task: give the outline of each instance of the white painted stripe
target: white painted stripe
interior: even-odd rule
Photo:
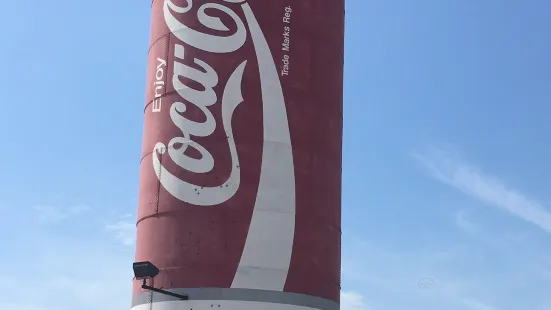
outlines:
[[[233,310],[322,310],[320,309],[307,307],[303,306],[284,304],[262,302],[250,301],[220,300],[189,300],[185,301],[173,301],[155,302],[153,305],[153,310]],[[138,306],[133,307],[132,310],[150,310],[150,304],[143,304]]]
[[[251,288],[282,291],[285,285],[291,259],[295,226],[295,181],[292,149],[285,102],[282,88],[274,61],[268,45],[259,25],[249,5],[245,3],[242,7],[248,24],[258,61],[263,107],[263,122],[264,128],[262,164],[258,192],[246,241],[240,262],[231,288]]]
[[[174,288],[166,290],[174,293],[188,296],[190,300],[203,300],[216,301],[223,300],[246,301],[250,301],[270,303],[296,305],[318,309],[331,310],[339,310],[339,305],[337,302],[327,299],[319,297],[297,293],[253,289],[231,288]],[[155,302],[174,301],[179,299],[174,297],[154,292],[144,292],[133,296],[132,301],[132,307],[144,304],[149,304],[152,300],[154,304]]]

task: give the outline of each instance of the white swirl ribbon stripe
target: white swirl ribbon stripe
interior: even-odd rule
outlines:
[[[262,160],[259,184],[252,216],[242,255],[231,287],[283,291],[286,281],[291,260],[295,228],[295,180],[292,148],[285,101],[279,76],[267,41],[249,4],[242,0],[224,0],[229,3],[240,3],[247,23],[258,63],[263,113],[263,131]],[[208,173],[214,168],[215,159],[208,150],[193,140],[193,136],[204,137],[214,133],[216,122],[210,110],[218,101],[214,88],[219,83],[217,72],[205,62],[195,57],[194,63],[203,68],[202,72],[177,61],[185,57],[185,45],[175,44],[174,76],[172,81],[174,88],[186,102],[173,102],[170,112],[171,121],[182,131],[182,137],[173,137],[168,144],[168,153],[172,161],[181,168],[194,173]],[[159,142],[154,146],[153,167],[163,188],[173,196],[180,200],[196,206],[209,206],[221,204],[233,197],[238,190],[241,182],[238,156],[232,128],[232,117],[236,107],[244,101],[241,89],[243,76],[247,61],[243,61],[233,72],[225,85],[221,105],[223,128],[226,134],[232,162],[232,170],[224,184],[213,187],[203,187],[182,180],[163,167],[162,156],[167,150],[164,143]],[[180,22],[172,13],[184,14],[191,10],[194,1],[186,0],[187,7],[179,7],[170,0],[165,0],[163,10],[166,24],[172,33],[183,43],[206,52],[221,54],[235,52],[243,46],[247,38],[247,29],[238,14],[222,4],[212,3],[202,4],[197,11],[199,22],[209,29],[226,32],[230,31],[220,18],[207,15],[207,9],[223,12],[235,22],[236,31],[226,36],[218,36],[193,30]],[[206,122],[198,123],[185,119],[182,115],[186,110],[186,104],[193,104],[205,114]],[[203,91],[193,90],[180,81],[180,76],[196,81],[204,87]],[[201,155],[200,159],[190,158],[183,153],[189,147],[195,148]],[[255,103],[249,101],[245,106]]]

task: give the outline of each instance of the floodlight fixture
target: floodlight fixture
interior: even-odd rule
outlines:
[[[138,280],[143,280],[141,288],[156,292],[166,295],[178,298],[182,300],[188,300],[188,296],[175,293],[161,289],[150,286],[146,284],[147,279],[152,279],[159,274],[160,270],[154,265],[148,261],[143,262],[134,262],[133,267],[135,278]]]
[[[139,280],[149,279],[153,278],[159,274],[159,269],[150,262],[148,261],[144,261],[146,262],[134,262],[133,265],[134,274],[136,279]]]

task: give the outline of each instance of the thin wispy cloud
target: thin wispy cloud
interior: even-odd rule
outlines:
[[[352,291],[341,291],[340,297],[341,299],[341,309],[344,310],[371,310],[366,307],[364,297],[362,294]]]
[[[530,243],[534,241],[530,239],[534,237],[533,231],[529,230],[510,230],[504,231],[501,229],[491,229],[490,225],[484,225],[481,220],[476,218],[472,213],[465,210],[460,210],[455,215],[455,220],[454,224],[461,230],[473,238],[475,242],[479,243],[486,248],[492,248],[492,250],[499,251],[508,255],[515,254],[518,256],[523,254],[517,252],[520,244],[526,246]],[[527,254],[529,258],[533,253]]]
[[[484,299],[485,295],[496,289],[496,285],[488,286],[484,281],[480,281],[469,269],[469,265],[474,266],[476,261],[471,252],[471,248],[464,249],[461,245],[450,243],[450,248],[436,249],[421,248],[417,251],[407,251],[387,245],[364,240],[360,241],[348,239],[344,240],[343,251],[343,279],[348,283],[353,283],[354,291],[345,291],[340,295],[344,297],[341,302],[343,307],[348,304],[366,306],[362,295],[370,297],[367,309],[380,309],[401,308],[434,310],[438,309],[463,310],[485,310],[494,309],[490,302]]]
[[[478,300],[474,299],[463,298],[462,300],[461,298],[462,303],[469,309],[474,310],[497,310],[497,309]]]
[[[87,208],[78,207],[66,208],[40,207],[13,209],[12,217],[19,219],[29,217],[28,211],[36,212],[40,210],[43,219],[51,221],[68,220],[80,228],[75,230],[68,230],[65,224],[51,226],[45,225],[30,225],[18,230],[19,224],[7,222],[1,228],[14,233],[8,237],[0,238],[1,243],[12,242],[7,248],[8,255],[2,256],[2,263],[10,268],[5,269],[2,274],[3,280],[0,284],[0,288],[4,309],[38,310],[101,309],[128,309],[131,297],[132,264],[134,252],[133,247],[124,247],[114,252],[109,241],[104,238],[104,227],[93,214],[89,216],[80,216]],[[63,298],[52,298],[52,296],[63,296]]]
[[[499,178],[483,172],[478,168],[463,161],[454,156],[444,152],[437,152],[426,155],[417,153],[413,155],[423,166],[427,168],[432,177],[469,195],[479,200],[484,203],[507,211],[518,218],[536,225],[542,229],[551,233],[551,212],[546,209],[541,203],[529,197],[518,190],[507,185]]]
[[[468,216],[466,211],[464,210],[460,210],[462,211],[457,212],[455,216],[455,224],[460,228],[470,234],[474,234],[478,233],[480,229],[478,225],[471,220]]]
[[[68,207],[60,207],[49,205],[38,205],[33,207],[33,211],[39,220],[44,222],[51,223],[57,223],[68,219],[72,217],[80,215],[90,210],[88,206],[83,205],[79,205]]]
[[[125,245],[130,246],[135,245],[136,231],[136,224],[129,220],[120,220],[120,221],[106,226],[106,230],[114,233],[115,238]]]
[[[2,303],[6,310],[7,309],[27,310],[50,310],[48,309],[43,307],[28,305],[22,304],[24,303],[12,302],[8,302],[6,303]]]

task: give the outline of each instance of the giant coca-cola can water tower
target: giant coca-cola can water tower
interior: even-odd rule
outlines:
[[[151,45],[149,55],[139,195],[136,261],[151,261],[161,272],[148,284],[171,291],[188,295],[190,300],[183,300],[141,289],[141,281],[134,280],[132,306],[134,310],[203,310],[216,308],[226,310],[302,310],[312,309],[335,310],[339,308],[340,277],[342,112],[344,25],[344,0],[152,0]]]

